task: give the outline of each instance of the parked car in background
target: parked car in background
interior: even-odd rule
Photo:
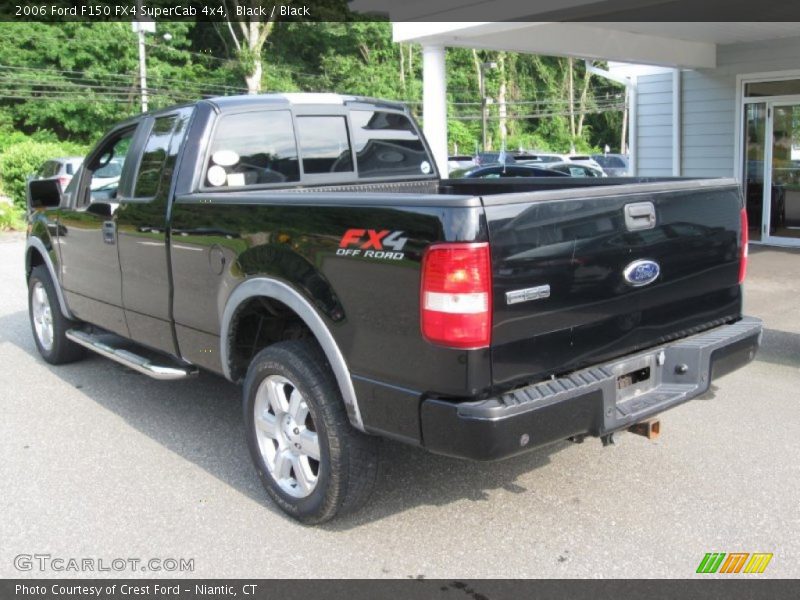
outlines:
[[[121,175],[123,163],[125,156],[113,158],[104,166],[95,171],[92,181],[92,190],[97,190],[118,183]]]
[[[573,177],[607,177],[606,173],[601,169],[593,167],[587,164],[576,163],[571,161],[565,161],[567,162],[553,163],[544,163],[544,168],[555,171],[560,172]]]
[[[468,170],[477,166],[477,163],[474,156],[466,155],[455,155],[448,157],[448,172],[451,173],[458,170]]]
[[[589,166],[595,169],[603,170],[602,166],[598,163],[590,155],[571,155],[555,153],[542,153],[533,151],[534,152],[520,152],[514,156],[517,162],[522,162],[526,164],[547,163],[567,163],[572,162]]]
[[[520,164],[506,165],[508,164],[498,164],[475,168],[464,173],[460,177],[467,178],[495,178],[518,177],[552,177],[567,176],[567,174],[541,166],[536,166]]]
[[[56,179],[60,182],[62,190],[65,189],[79,169],[83,161],[83,157],[62,157],[48,160],[44,163],[35,174],[34,179]]]
[[[484,166],[498,163],[511,164],[517,162],[512,153],[506,152],[479,152],[475,158],[475,162],[477,165]]]
[[[518,162],[531,163],[546,163],[563,162],[569,159],[566,155],[551,153],[526,152],[524,153],[520,153],[515,156]]]
[[[629,176],[629,164],[627,156],[620,154],[593,154],[592,157],[602,168],[608,176],[612,177]]]
[[[34,179],[57,179],[61,185],[61,189],[65,190],[82,165],[83,157],[67,157],[51,159],[45,162],[35,174]],[[92,180],[92,189],[96,190],[118,182],[121,175],[123,163],[125,156],[113,158],[104,166],[96,171]]]
[[[595,169],[603,170],[602,166],[589,155],[571,155],[567,157],[567,161],[570,162],[577,163],[582,165],[586,165]]]
[[[541,155],[535,153],[531,153],[523,151],[512,152],[512,155],[517,163],[538,162],[543,162]]]

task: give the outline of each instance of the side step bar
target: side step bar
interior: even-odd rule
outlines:
[[[114,361],[157,380],[175,380],[193,376],[198,373],[198,369],[192,365],[180,365],[156,364],[149,358],[134,353],[129,350],[112,346],[101,335],[91,333],[78,329],[71,329],[66,332],[66,337],[72,341]]]

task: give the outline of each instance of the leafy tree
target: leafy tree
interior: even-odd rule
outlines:
[[[85,147],[70,143],[37,142],[32,140],[27,140],[12,146],[0,155],[0,183],[4,192],[10,197],[15,205],[20,208],[25,206],[25,188],[27,179],[38,170],[41,165],[50,158],[66,156],[81,156],[87,151]]]
[[[203,97],[257,91],[331,91],[405,101],[417,118],[422,117],[422,49],[416,44],[394,44],[390,24],[348,14],[345,0],[320,0],[314,11],[324,22],[282,20],[274,23],[262,21],[224,23],[158,23],[157,34],[146,37],[148,86],[151,107],[158,108]],[[138,113],[140,104],[137,40],[128,23],[13,23],[0,23],[0,82],[6,91],[0,98],[0,151],[21,140],[20,134],[36,136],[37,141],[68,140],[91,143],[116,121]],[[499,68],[485,70],[487,96],[495,99],[488,109],[488,141],[497,149],[505,139],[507,148],[558,150],[620,147],[622,87],[587,75],[582,61],[504,52],[448,48],[446,56],[449,145],[471,153],[481,137],[481,100],[477,63],[496,62]],[[235,0],[247,6],[252,0]]]
[[[96,23],[66,22],[57,25],[44,23],[0,23],[0,82],[11,92],[0,97],[0,112],[17,129],[29,134],[45,130],[52,131],[59,139],[70,138],[85,142],[95,139],[112,124],[139,111],[138,47],[136,37],[128,23]],[[148,91],[153,109],[209,95],[219,95],[231,90],[219,62],[192,50],[189,36],[193,23],[159,23],[158,36],[147,36]],[[167,43],[161,36],[167,33],[172,37]]]
[[[261,92],[263,72],[263,61],[262,50],[267,39],[275,25],[275,20],[271,18],[264,20],[256,15],[245,20],[227,20],[225,23],[232,42],[235,47],[240,71],[246,82],[249,94],[257,94]],[[234,10],[233,14],[241,14],[239,9],[246,8],[256,11],[263,7],[270,13],[275,6],[271,4],[265,6],[263,2],[253,0],[243,5],[237,0],[230,0]]]

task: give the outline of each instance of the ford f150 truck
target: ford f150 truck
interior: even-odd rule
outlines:
[[[267,493],[286,513],[306,523],[319,523],[365,502],[377,473],[376,439],[385,436],[450,456],[479,460],[500,459],[556,441],[596,436],[608,443],[615,431],[653,426],[652,416],[707,391],[712,379],[752,361],[760,342],[761,322],[742,316],[742,285],[747,257],[747,224],[739,186],[732,180],[527,178],[442,180],[423,136],[403,104],[330,94],[279,94],[213,99],[137,116],[114,127],[97,145],[65,191],[51,180],[30,181],[26,270],[31,324],[37,348],[46,362],[58,364],[78,359],[88,349],[157,379],[181,379],[204,369],[243,385],[243,411],[249,449]],[[119,180],[96,189],[92,181],[111,160],[123,165]]]

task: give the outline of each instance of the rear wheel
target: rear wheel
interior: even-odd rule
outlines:
[[[78,360],[85,355],[84,348],[66,338],[66,331],[77,326],[77,322],[68,319],[61,313],[54,285],[49,272],[44,265],[34,267],[28,282],[29,292],[29,314],[33,335],[38,351],[45,361],[52,364],[62,364]]]
[[[302,522],[312,524],[324,522],[339,514],[354,510],[364,503],[370,494],[377,472],[377,440],[356,430],[350,425],[338,387],[323,354],[308,340],[293,340],[274,344],[257,354],[250,365],[244,386],[244,415],[248,445],[262,483],[270,496],[283,511]]]

